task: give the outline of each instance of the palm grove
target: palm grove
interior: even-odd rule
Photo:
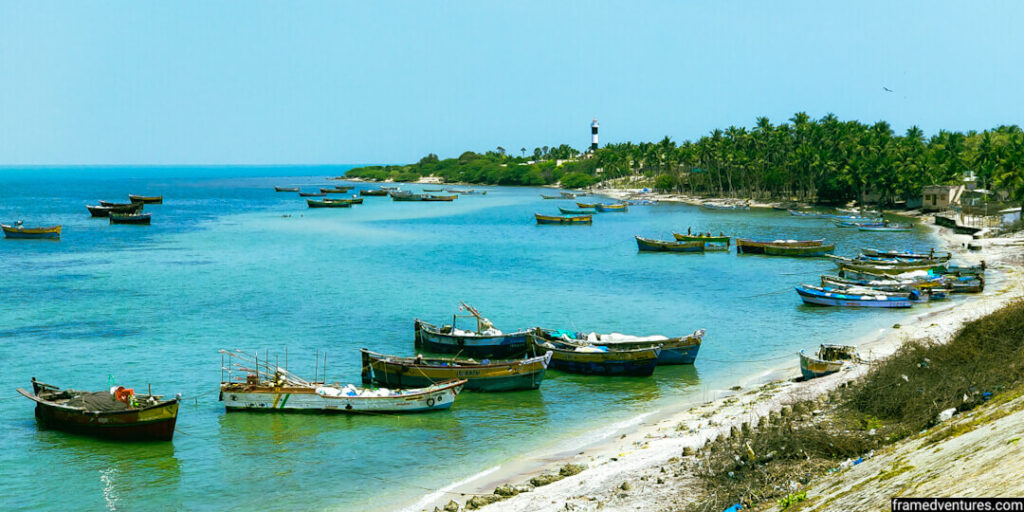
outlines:
[[[481,154],[467,151],[458,157],[443,160],[432,154],[414,164],[399,166],[372,166],[349,170],[348,176],[379,180],[412,181],[422,176],[438,176],[446,181],[506,185],[541,185],[558,183],[567,188],[587,187],[601,181],[633,176],[650,183],[657,189],[698,195],[776,200],[796,200],[835,203],[874,197],[884,205],[919,196],[923,186],[958,182],[966,171],[974,171],[980,188],[995,189],[1008,198],[1024,202],[1024,131],[1014,124],[980,132],[941,131],[928,139],[916,125],[898,136],[885,120],[869,125],[854,121],[841,121],[831,113],[815,121],[802,111],[783,124],[773,125],[767,117],[759,117],[752,128],[731,126],[725,130],[717,129],[695,141],[678,144],[667,137],[658,142],[608,144],[589,158],[578,158],[581,153],[567,145],[537,148],[527,156],[527,148],[521,148],[518,156],[501,148]]]

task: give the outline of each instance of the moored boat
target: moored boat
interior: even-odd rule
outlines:
[[[830,291],[820,287],[805,284],[795,288],[798,294],[804,303],[811,305],[854,307],[908,308],[914,304],[907,298],[893,297],[883,294],[864,294],[844,293],[840,291]]]
[[[922,259],[936,259],[945,258],[946,261],[951,258],[952,254],[948,253],[943,257],[940,253],[937,257],[933,248],[929,253],[916,253],[912,251],[903,251],[881,250],[866,248],[862,248],[861,253],[866,256],[872,257],[891,258],[895,258],[907,260]]]
[[[138,213],[142,211],[144,203],[137,202],[126,206],[98,206],[88,205],[86,206],[92,217],[108,217],[110,213],[120,213],[124,214],[129,213]]]
[[[628,212],[628,205],[624,203],[608,204],[601,203],[597,203],[594,207],[598,212]]]
[[[502,391],[529,390],[539,388],[551,358],[549,353],[524,359],[491,361],[462,360],[451,358],[400,357],[375,353],[363,348],[361,352],[362,362],[362,379],[364,384],[375,383],[379,385],[393,387],[423,387],[432,385],[438,382],[467,379],[464,389],[478,391]]]
[[[812,246],[792,246],[785,244],[766,244],[763,248],[764,254],[776,256],[803,257],[819,257],[834,252],[835,248],[835,244]]]
[[[587,211],[580,209],[575,209],[559,207],[560,212],[564,215],[582,215],[591,214],[594,212]]]
[[[653,373],[662,347],[658,345],[640,348],[624,348],[618,349],[608,346],[600,346],[583,343],[571,343],[548,337],[542,329],[533,329],[528,335],[530,350],[537,353],[546,352],[551,353],[551,367],[565,372],[589,375],[622,376],[649,376]]]
[[[685,242],[698,241],[706,243],[722,244],[729,245],[730,243],[731,237],[722,235],[718,236],[714,236],[709,234],[689,234],[673,233],[674,238],[678,241]]]
[[[911,231],[914,229],[912,225],[908,224],[886,224],[884,225],[859,225],[857,230],[868,232],[902,232]]]
[[[331,202],[346,202],[350,204],[363,204],[364,199],[365,198],[361,197],[354,196],[349,198],[335,198],[325,197],[322,201]]]
[[[800,354],[800,367],[802,376],[804,381],[838,372],[846,363],[855,362],[859,360],[855,347],[851,346],[822,344],[814,356],[809,356],[802,350]]]
[[[334,201],[307,199],[307,204],[309,208],[344,208],[353,206],[351,202],[338,200]]]
[[[284,187],[274,186],[275,191],[278,192],[300,192],[300,187]]]
[[[690,242],[666,241],[646,238],[636,235],[635,239],[638,247],[638,251],[665,252],[704,252],[705,246],[705,242],[696,241]]]
[[[146,196],[129,194],[128,196],[130,201],[133,203],[156,204],[162,204],[163,198],[162,196]]]
[[[410,192],[404,191],[391,191],[389,194],[393,201],[422,201],[422,194],[414,194]]]
[[[535,216],[537,224],[557,224],[578,225],[591,224],[593,216],[591,215],[563,216],[543,215],[535,212]]]
[[[550,200],[555,199],[565,199],[560,195],[550,195],[540,194],[543,200],[544,199]]]
[[[336,194],[347,193],[350,189],[350,187],[346,188],[319,188],[320,192],[326,194]]]
[[[22,222],[18,221],[13,225],[8,225],[0,224],[0,228],[4,233],[5,237],[11,239],[59,239],[62,229],[62,225],[43,227],[23,227]]]
[[[657,365],[668,365],[693,364],[700,348],[706,330],[700,329],[686,336],[674,337],[669,337],[661,335],[643,336],[635,336],[618,333],[600,334],[592,332],[586,333],[569,330],[557,330],[536,328],[532,331],[545,339],[551,339],[570,344],[585,344],[608,347],[620,350],[625,349],[651,348],[660,345],[661,349],[657,361]]]
[[[562,198],[567,199],[575,199],[577,198],[577,194],[570,192],[561,192],[560,194]]]
[[[98,202],[100,206],[109,207],[121,207],[130,206],[134,203],[130,202],[126,203],[120,203],[100,200]]]
[[[445,190],[442,188],[423,188],[422,191],[424,192],[433,193],[442,192]]]
[[[422,201],[445,202],[449,202],[453,201],[458,198],[458,194],[446,195],[439,195],[427,194],[422,196]]]
[[[32,382],[33,389],[31,393],[19,387],[17,392],[36,402],[35,417],[45,427],[120,441],[170,441],[173,436],[179,406],[180,394],[169,400],[163,400],[160,395],[135,394],[133,390],[122,387],[113,387],[109,390],[93,392],[64,389],[37,381],[33,377]]]
[[[414,321],[415,347],[438,353],[451,353],[466,357],[485,358],[515,357],[524,354],[527,348],[526,331],[522,330],[508,333],[499,330],[487,319],[481,316],[476,309],[463,302],[460,309],[468,311],[469,315],[454,314],[451,325],[438,326],[416,319]],[[476,318],[476,329],[472,331],[459,329],[456,325],[458,318]]]
[[[363,189],[358,192],[362,196],[387,196],[389,191],[385,189]]]
[[[302,197],[322,197],[326,196],[326,194],[322,192],[299,192],[299,196]]]
[[[772,241],[766,240],[757,240],[737,238],[736,241],[737,252],[749,254],[764,254],[766,245],[796,247],[813,247],[823,245],[824,239],[810,240],[776,240]]]
[[[123,214],[115,213],[109,213],[109,224],[123,224],[146,225],[151,225],[151,214],[147,213],[134,213],[136,214],[128,213]]]
[[[577,207],[580,208],[596,208],[596,203],[586,203],[576,202]]]

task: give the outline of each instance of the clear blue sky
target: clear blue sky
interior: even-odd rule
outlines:
[[[483,151],[499,145],[511,150],[564,143],[583,149],[589,142],[589,121],[598,116],[603,142],[694,139],[716,127],[749,126],[762,114],[779,123],[798,111],[870,122],[885,119],[899,132],[916,123],[929,135],[941,129],[978,130],[1002,124],[1023,124],[1024,4],[1017,2],[606,2],[602,1],[430,2],[258,2],[29,2],[0,0],[0,165],[45,164],[239,164],[409,162],[431,151],[449,157],[468,149]]]

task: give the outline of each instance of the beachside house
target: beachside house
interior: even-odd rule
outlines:
[[[958,205],[965,189],[964,185],[933,185],[922,188],[922,211],[944,211],[950,209],[953,205]]]

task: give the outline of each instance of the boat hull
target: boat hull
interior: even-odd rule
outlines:
[[[849,307],[905,308],[912,307],[912,302],[908,299],[887,297],[883,299],[859,298],[849,295],[825,292],[819,292],[801,287],[796,287],[796,290],[804,303],[811,305]],[[863,295],[859,297],[871,297]]]
[[[639,251],[662,252],[674,252],[695,253],[704,252],[705,246],[704,242],[697,241],[689,242],[662,241],[635,236],[636,241]]]
[[[132,203],[155,204],[162,204],[163,198],[162,196],[145,196],[129,194],[129,199]]]
[[[769,244],[764,246],[764,254],[774,256],[803,257],[820,257],[835,251],[835,245],[826,245],[803,247],[793,247],[782,245]]]
[[[714,236],[710,237],[693,235],[686,235],[678,233],[673,233],[674,238],[678,241],[683,242],[689,242],[698,241],[707,243],[722,244],[730,244],[731,237],[727,236]]]
[[[535,352],[548,351],[552,353],[551,368],[570,373],[589,375],[614,376],[651,376],[657,364],[661,346],[648,347],[643,349],[600,352],[584,352],[547,346],[548,342],[540,337],[530,333],[531,346]]]
[[[772,244],[777,245],[783,245],[791,247],[805,247],[822,246],[824,239],[815,240],[797,241],[765,241],[737,238],[736,241],[737,252],[748,254],[764,254],[766,246]]]
[[[108,412],[86,411],[49,402],[39,396],[45,385],[33,381],[33,393],[19,388],[18,392],[36,402],[35,416],[42,427],[101,438],[122,441],[170,441],[173,436],[180,400],[177,398],[152,405],[148,407]]]
[[[802,376],[805,381],[835,373],[842,370],[843,362],[827,361],[813,358],[802,353],[800,355],[800,367]]]
[[[464,336],[441,333],[435,325],[415,320],[414,324],[415,338],[415,347],[437,353],[454,354],[467,357],[482,358],[491,358],[514,357],[525,354],[527,349],[527,332],[521,331],[494,336],[480,335]]]
[[[628,212],[628,206],[624,204],[619,204],[609,205],[598,203],[593,207],[599,212]]]
[[[548,216],[535,213],[536,223],[542,225],[584,225],[592,223],[592,215],[572,216]]]
[[[15,239],[59,239],[62,227],[61,225],[51,227],[33,228],[20,228],[12,226],[2,225],[2,229],[6,238]]]
[[[371,190],[363,189],[365,190],[360,190],[359,194],[362,196],[388,196],[388,190]]]

